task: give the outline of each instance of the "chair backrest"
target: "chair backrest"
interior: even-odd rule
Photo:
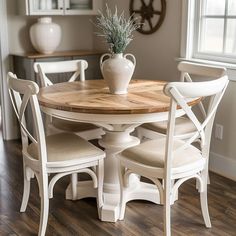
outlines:
[[[167,84],[164,89],[165,94],[171,98],[171,106],[169,114],[169,120],[167,133],[166,154],[166,169],[169,174],[172,161],[173,152],[173,147],[174,133],[176,113],[177,106],[184,110],[188,117],[196,127],[196,131],[192,135],[182,146],[177,148],[174,152],[177,152],[186,148],[197,139],[200,134],[201,140],[201,148],[202,154],[206,159],[206,163],[208,166],[208,161],[210,142],[213,123],[217,108],[220,102],[227,87],[229,79],[226,75],[218,79],[210,81],[198,82],[187,83],[183,82],[172,82]],[[189,101],[203,97],[209,97],[210,101],[205,119],[201,123],[194,113],[191,108],[188,104]]]
[[[204,78],[219,78],[226,74],[226,69],[223,67],[209,65],[205,65],[196,63],[188,62],[183,61],[178,64],[178,69],[181,73],[181,80],[179,81],[189,81],[189,77],[190,78],[190,82],[192,82],[191,76],[189,75],[193,75],[202,76],[204,80]]]
[[[193,82],[192,76],[198,76],[199,79],[199,76],[201,80],[205,81],[211,79],[216,79],[221,77],[225,75],[226,73],[226,68],[217,66],[207,65],[200,64],[196,63],[188,62],[183,61],[178,64],[178,69],[181,73],[180,81],[183,82]],[[198,106],[201,112],[203,118],[207,117],[206,116],[206,110],[202,102],[202,101],[198,103]]]
[[[22,150],[23,154],[29,158],[33,158],[27,153],[28,145],[32,142],[37,147],[38,153],[39,161],[42,165],[46,163],[47,159],[46,146],[44,128],[39,105],[37,97],[37,93],[39,92],[39,87],[35,82],[27,80],[22,80],[17,78],[17,76],[10,72],[8,74],[8,88],[10,97],[12,104],[20,125],[22,142]],[[28,119],[33,120],[35,134],[33,136],[27,128],[27,123],[26,123]],[[27,106],[30,106],[32,113],[32,117],[26,117],[30,114],[25,115]]]
[[[67,61],[49,62],[38,62],[34,63],[34,70],[39,76],[42,88],[53,84],[51,80],[48,78],[47,74],[52,74],[67,73],[71,72],[73,73],[71,77],[69,78],[68,82],[72,82],[76,80],[79,76],[81,81],[85,81],[85,71],[88,67],[88,64],[86,60],[71,60]]]

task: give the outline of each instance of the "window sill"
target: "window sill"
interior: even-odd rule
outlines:
[[[202,59],[190,58],[192,59],[184,58],[179,57],[181,58],[176,58],[177,61],[185,61],[194,62],[202,64],[208,64],[218,66],[222,66],[228,69],[232,70],[236,70],[236,64],[234,63],[221,62],[209,60]]]

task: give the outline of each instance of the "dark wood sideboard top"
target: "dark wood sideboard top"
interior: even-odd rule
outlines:
[[[94,50],[76,50],[72,51],[58,51],[51,54],[42,54],[34,52],[30,53],[16,53],[10,54],[14,56],[24,57],[30,59],[50,58],[57,57],[62,57],[79,56],[97,55],[100,55],[106,52],[103,51],[95,50]]]

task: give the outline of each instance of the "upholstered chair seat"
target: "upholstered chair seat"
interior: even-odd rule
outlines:
[[[151,140],[140,144],[140,145],[126,149],[121,154],[122,163],[126,163],[125,166],[129,167],[129,163],[140,165],[140,163],[144,167],[164,168],[165,162],[165,150],[166,138],[161,138],[156,140]],[[175,140],[173,146],[172,170],[172,173],[175,174],[180,173],[186,171],[190,171],[197,168],[203,169],[205,164],[205,160],[202,156],[200,150],[193,146],[194,145],[190,145],[183,150],[176,150],[184,145],[184,141],[180,140]]]
[[[92,124],[87,123],[83,123],[71,121],[61,119],[54,117],[52,117],[52,124],[55,128],[66,131],[67,132],[72,132],[77,133],[87,131],[91,131],[98,128],[98,127]]]
[[[76,135],[72,133],[58,133],[60,134],[51,135],[46,137],[47,162],[47,166],[53,166],[57,164],[65,166],[67,163],[72,162],[75,164],[81,163],[80,164],[92,161],[97,160],[97,156],[103,155],[103,151],[85,140]],[[28,147],[27,151],[31,156],[37,160],[39,159],[38,154],[38,149],[36,143],[31,143]]]
[[[182,135],[188,133],[192,133],[196,131],[196,127],[194,125],[191,120],[190,120],[186,117],[180,117],[176,119],[174,134],[176,136]],[[167,121],[164,121],[160,122],[156,122],[143,124],[142,127],[156,132],[159,133],[166,135],[167,127],[168,123]]]

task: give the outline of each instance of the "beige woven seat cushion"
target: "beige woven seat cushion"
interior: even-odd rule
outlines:
[[[191,120],[185,117],[180,117],[176,119],[174,135],[180,135],[185,134],[192,133],[196,131],[196,127],[194,125]],[[167,129],[168,121],[162,121],[162,122],[146,123],[141,126],[148,129],[159,133],[166,134]]]
[[[52,120],[52,125],[57,128],[61,130],[63,130],[69,132],[79,132],[86,131],[96,129],[100,128],[92,124],[87,123],[83,123],[71,121],[61,119],[53,117]]]
[[[96,160],[98,159],[98,156],[100,156],[104,155],[104,152],[100,149],[93,145],[87,141],[72,133],[58,133],[60,134],[51,135],[46,137],[46,147],[48,159],[48,162],[60,162],[61,165],[62,163],[63,162],[74,161],[78,160],[80,162],[86,162]],[[33,143],[28,146],[28,153],[35,159],[39,159],[38,155],[37,146]]]
[[[121,159],[125,161],[125,160],[129,161],[147,166],[159,168],[164,168],[165,156],[165,151],[166,139],[162,137],[161,139],[151,140],[125,150],[121,154]],[[177,151],[176,154],[174,151],[172,162],[172,168],[175,168],[174,172],[177,173],[184,171],[190,170],[194,167],[199,166],[203,166],[206,160],[202,156],[200,150],[191,145],[189,145],[186,149]],[[173,151],[184,144],[184,141],[178,140],[174,140]]]

